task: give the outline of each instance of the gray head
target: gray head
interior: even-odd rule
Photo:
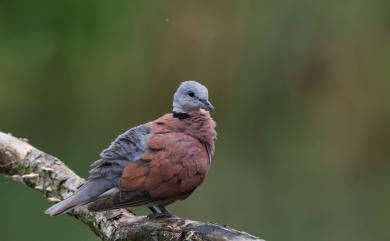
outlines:
[[[188,113],[194,110],[204,109],[213,111],[214,109],[213,105],[209,102],[208,97],[208,89],[201,84],[195,81],[185,81],[181,83],[181,84],[174,94],[173,107],[173,112],[180,113]]]

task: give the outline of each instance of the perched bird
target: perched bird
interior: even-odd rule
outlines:
[[[88,179],[77,191],[64,200],[54,205],[45,211],[46,214],[53,216],[68,212],[79,206],[87,204],[90,211],[101,211],[127,207],[144,206],[148,207],[152,212],[148,217],[165,217],[173,215],[164,207],[174,202],[187,198],[203,181],[208,171],[214,152],[214,142],[216,138],[215,123],[208,112],[215,109],[208,99],[208,91],[206,87],[195,81],[184,81],[174,94],[173,103],[173,111],[155,120],[128,130],[117,137],[111,145],[100,154],[100,159],[92,164]]]

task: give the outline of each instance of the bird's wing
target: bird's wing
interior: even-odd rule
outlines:
[[[167,204],[176,200],[185,198],[197,187],[202,183],[209,167],[209,157],[206,148],[195,138],[183,133],[173,132],[153,134],[147,144],[147,149],[138,161],[127,163],[120,179],[118,192],[112,195],[104,197],[89,205],[90,210],[95,211],[113,209],[122,207],[139,206],[143,205],[150,206],[160,203]]]
[[[97,160],[91,165],[92,169],[90,170],[88,180],[103,178],[117,178],[121,176],[124,168],[128,163],[134,162],[140,159],[147,147],[147,143],[150,138],[152,134],[151,128],[146,124],[144,124],[133,128],[118,136],[111,144],[108,148],[102,151],[100,155],[101,159]]]
[[[71,210],[75,207],[92,202],[116,188],[121,177],[126,164],[135,162],[140,159],[147,147],[147,143],[151,136],[151,128],[146,124],[144,124],[133,128],[118,136],[112,144],[100,154],[101,158],[92,164],[88,179],[76,192],[66,199],[61,202],[56,204],[47,210],[46,213],[50,215],[57,215]]]

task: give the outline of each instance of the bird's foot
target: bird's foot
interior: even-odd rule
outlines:
[[[149,209],[153,212],[150,214],[146,216],[150,219],[168,218],[173,217],[175,216],[167,209],[163,206],[157,206],[155,207],[149,207]]]
[[[149,219],[153,219],[168,218],[175,216],[169,213],[149,213],[151,214],[147,215],[147,218]]]

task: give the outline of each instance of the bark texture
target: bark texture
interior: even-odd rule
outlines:
[[[124,208],[112,211],[98,212],[90,212],[84,207],[80,207],[69,214],[90,227],[93,232],[103,240],[110,241],[128,240],[137,241],[145,240],[156,241],[168,240],[177,241],[188,240],[231,241],[257,241],[262,241],[261,239],[244,232],[235,230],[229,227],[221,226],[214,224],[182,219],[177,217],[152,220],[142,216],[136,216]],[[78,176],[58,159],[39,150],[27,143],[25,139],[16,138],[11,135],[0,132],[0,173],[7,176],[16,181],[22,182],[29,187],[41,192],[48,200],[54,202],[59,201],[71,194],[84,180]]]

